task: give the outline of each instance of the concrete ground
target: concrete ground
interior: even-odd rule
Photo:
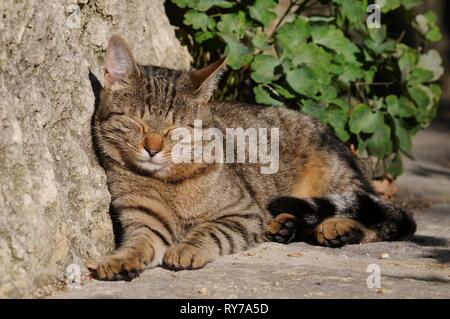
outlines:
[[[56,298],[450,298],[450,121],[437,122],[414,139],[413,155],[416,161],[407,160],[405,164],[406,173],[397,180],[398,200],[403,201],[414,211],[418,226],[416,235],[411,242],[387,242],[348,246],[338,249],[311,246],[303,243],[294,243],[287,245],[267,243],[240,254],[223,257],[200,270],[173,272],[159,268],[148,270],[131,282],[102,282],[88,279],[82,282],[81,288],[72,288],[51,297]],[[372,264],[380,270],[380,288],[367,286],[368,275],[375,275],[367,267]]]

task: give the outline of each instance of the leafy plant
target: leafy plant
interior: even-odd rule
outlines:
[[[429,42],[438,41],[441,37],[434,12],[415,15],[414,8],[423,1],[417,0],[375,0],[382,13],[381,28],[369,28],[366,22],[368,14],[367,6],[375,1],[364,0],[290,0],[285,9],[274,0],[235,1],[215,0],[171,0],[181,11],[181,15],[170,14],[174,10],[168,10],[172,23],[179,25],[178,35],[189,48],[195,60],[195,67],[202,66],[224,53],[231,69],[225,76],[221,89],[216,98],[223,100],[232,99],[243,99],[267,105],[286,105],[316,117],[331,127],[339,138],[361,156],[377,160],[372,163],[374,176],[379,178],[388,174],[397,177],[402,171],[402,155],[411,156],[411,137],[429,124],[436,114],[436,109],[441,93],[437,81],[443,73],[440,56],[435,50],[426,48]],[[391,24],[400,17],[404,24]],[[284,9],[277,13],[276,8]]]

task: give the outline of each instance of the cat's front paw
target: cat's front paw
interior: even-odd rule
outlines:
[[[205,265],[210,261],[211,261],[206,250],[205,249],[199,248],[193,246],[188,244],[182,243],[175,245],[168,248],[163,259],[163,266],[171,270],[197,269],[201,268]]]
[[[114,253],[103,257],[98,261],[94,262],[90,262],[86,264],[87,267],[91,272],[94,278],[101,280],[124,280],[129,281],[136,277],[145,269],[146,265],[150,258],[146,252],[139,250],[130,250],[130,251]]]

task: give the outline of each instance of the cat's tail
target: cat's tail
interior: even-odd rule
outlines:
[[[284,213],[290,214],[294,216],[298,219],[298,226],[297,235],[309,236],[321,222],[330,217],[343,217],[352,219],[375,231],[379,240],[386,241],[407,240],[415,233],[416,228],[416,224],[411,213],[373,194],[362,192],[361,193],[339,194],[335,194],[319,198],[310,198],[304,199],[288,196],[275,198],[268,205],[268,210],[275,216]],[[299,237],[300,241],[307,239]]]

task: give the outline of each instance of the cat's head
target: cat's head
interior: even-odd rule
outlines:
[[[98,146],[103,154],[122,164],[138,173],[155,176],[161,178],[179,178],[203,168],[201,164],[175,163],[172,159],[172,151],[173,143],[170,135],[178,128],[186,128],[193,131],[194,119],[207,119],[209,115],[207,104],[210,99],[222,69],[225,63],[224,58],[200,70],[188,71],[181,71],[158,67],[138,65],[128,45],[121,36],[113,35],[110,40],[107,49],[105,60],[104,86],[100,98],[100,103],[95,115],[95,123],[94,130]]]

